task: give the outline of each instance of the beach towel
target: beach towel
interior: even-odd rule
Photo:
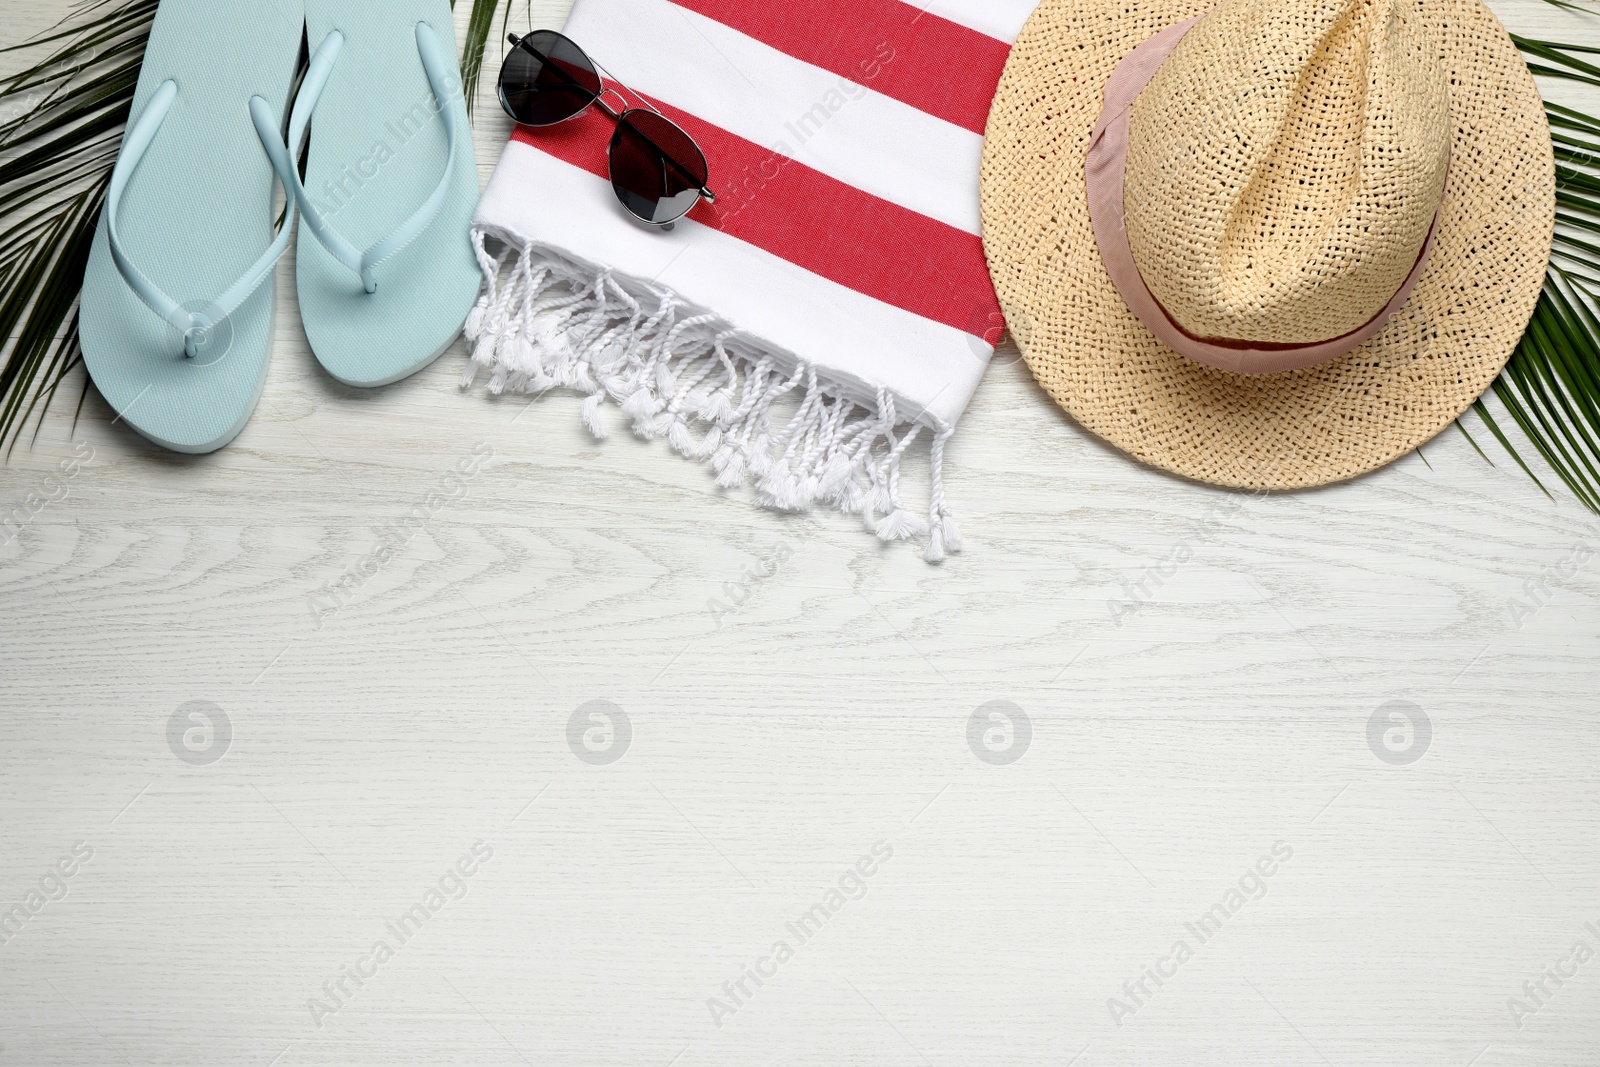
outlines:
[[[480,205],[472,235],[485,286],[466,328],[472,355],[463,385],[483,377],[492,392],[541,392],[559,386],[587,394],[581,416],[596,437],[607,435],[606,407],[615,404],[639,436],[666,436],[677,451],[707,463],[724,488],[750,482],[761,505],[786,511],[826,506],[857,515],[880,539],[922,541],[930,563],[961,547],[944,487],[944,453],[1005,329],[983,254],[977,178],[986,117],[1010,47],[1032,9],[1032,0],[936,0],[925,7],[893,0],[804,0],[778,5],[735,0],[578,0],[563,31],[590,54],[633,107],[647,102],[692,135],[707,157],[715,203],[702,202],[669,233],[630,220],[609,187],[606,150],[615,126],[597,107],[557,127],[515,128]],[[901,461],[912,447],[928,449],[931,482],[915,495],[901,485]]]

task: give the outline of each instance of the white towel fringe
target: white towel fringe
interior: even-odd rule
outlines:
[[[924,559],[934,564],[961,550],[961,540],[943,490],[944,449],[953,429],[899,416],[893,394],[880,386],[872,403],[863,403],[810,365],[781,357],[716,315],[697,313],[666,287],[621,281],[609,270],[584,268],[541,246],[516,244],[480,228],[473,231],[474,248],[485,277],[483,291],[464,329],[472,355],[461,384],[465,389],[484,371],[490,392],[541,393],[557,386],[585,394],[581,420],[594,437],[604,440],[609,431],[602,409],[607,398],[616,403],[638,437],[666,437],[674,451],[709,464],[719,486],[730,488],[752,481],[760,505],[800,513],[818,504],[861,517],[867,529],[885,541],[927,538]],[[925,428],[930,430],[930,508],[926,521],[904,507],[900,491],[901,458]],[[774,427],[773,404],[799,391],[800,405],[782,428]],[[487,237],[501,241],[504,250],[493,257],[485,250]]]

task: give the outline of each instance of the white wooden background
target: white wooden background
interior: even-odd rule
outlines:
[[[457,389],[459,349],[413,380],[370,393],[337,386],[313,363],[293,309],[292,263],[282,267],[279,341],[261,409],[234,446],[204,459],[167,455],[117,425],[93,395],[74,431],[69,400],[0,473],[0,513],[53,496],[0,552],[0,909],[43,902],[0,949],[0,1064],[107,1064],[905,1065],[1588,1067],[1600,1062],[1600,961],[1572,947],[1600,952],[1600,734],[1595,731],[1600,524],[1564,495],[1548,501],[1487,440],[1491,469],[1454,430],[1384,471],[1342,487],[1265,499],[1228,494],[1141,468],[1086,435],[1003,353],[950,450],[951,484],[969,550],[939,569],[833,515],[789,518],[755,510],[658,442],[588,439],[571,396],[500,400]],[[319,628],[309,605],[478,447],[493,457]],[[1204,944],[1186,931],[1277,843],[1293,856]],[[478,843],[492,854],[405,944],[386,929]],[[787,929],[879,843],[892,854],[805,944]],[[1527,0],[1495,0],[1512,28],[1600,43],[1600,24]],[[7,44],[46,25],[60,0],[2,0]],[[1137,1003],[1123,990],[1182,938],[1194,954]],[[794,953],[736,1003],[723,990],[783,939]],[[486,95],[477,138],[486,177],[508,128]],[[1407,701],[1426,728],[1385,727],[1372,747],[1368,720],[1390,701]],[[1575,973],[1515,1014],[1507,1001],[1556,965]],[[580,737],[593,701],[611,701],[616,729]],[[984,713],[975,750],[968,720],[991,701],[1011,702],[1014,729]],[[1151,601],[1113,623],[1111,606],[1142,581]],[[323,988],[356,966],[371,976],[335,1001]],[[93,458],[64,481],[46,477],[73,450]],[[559,25],[560,0],[540,0],[536,21]],[[210,740],[188,712],[212,706]],[[1108,997],[1138,1010],[1113,1022]],[[364,963],[381,939],[394,958]]]

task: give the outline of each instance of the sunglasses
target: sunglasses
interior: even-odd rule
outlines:
[[[501,68],[498,89],[502,107],[517,123],[532,127],[546,127],[575,118],[594,105],[617,124],[608,149],[610,181],[620,202],[637,220],[668,231],[702,199],[713,204],[716,197],[707,186],[708,166],[703,152],[687,133],[649,106],[631,107],[618,89],[605,85],[598,67],[577,44],[556,31],[539,30],[525,36],[509,35],[512,48]],[[604,98],[610,92],[623,103],[620,111],[609,106]]]

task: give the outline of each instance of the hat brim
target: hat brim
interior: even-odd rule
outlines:
[[[1554,229],[1555,169],[1547,117],[1528,68],[1497,18],[1478,0],[1419,0],[1418,7],[1451,75],[1452,163],[1433,257],[1407,303],[1379,334],[1347,356],[1309,368],[1273,374],[1230,373],[1191,361],[1161,344],[1127,308],[1101,261],[1086,203],[1084,162],[1106,81],[1121,59],[1156,31],[1213,9],[1216,0],[1044,0],[1022,31],[1006,67],[988,123],[981,175],[982,228],[990,269],[1011,333],[1040,384],[1084,427],[1141,460],[1196,480],[1239,488],[1290,490],[1341,481],[1378,468],[1429,440],[1471,406],[1500,373],[1527,327],[1545,280]]]

